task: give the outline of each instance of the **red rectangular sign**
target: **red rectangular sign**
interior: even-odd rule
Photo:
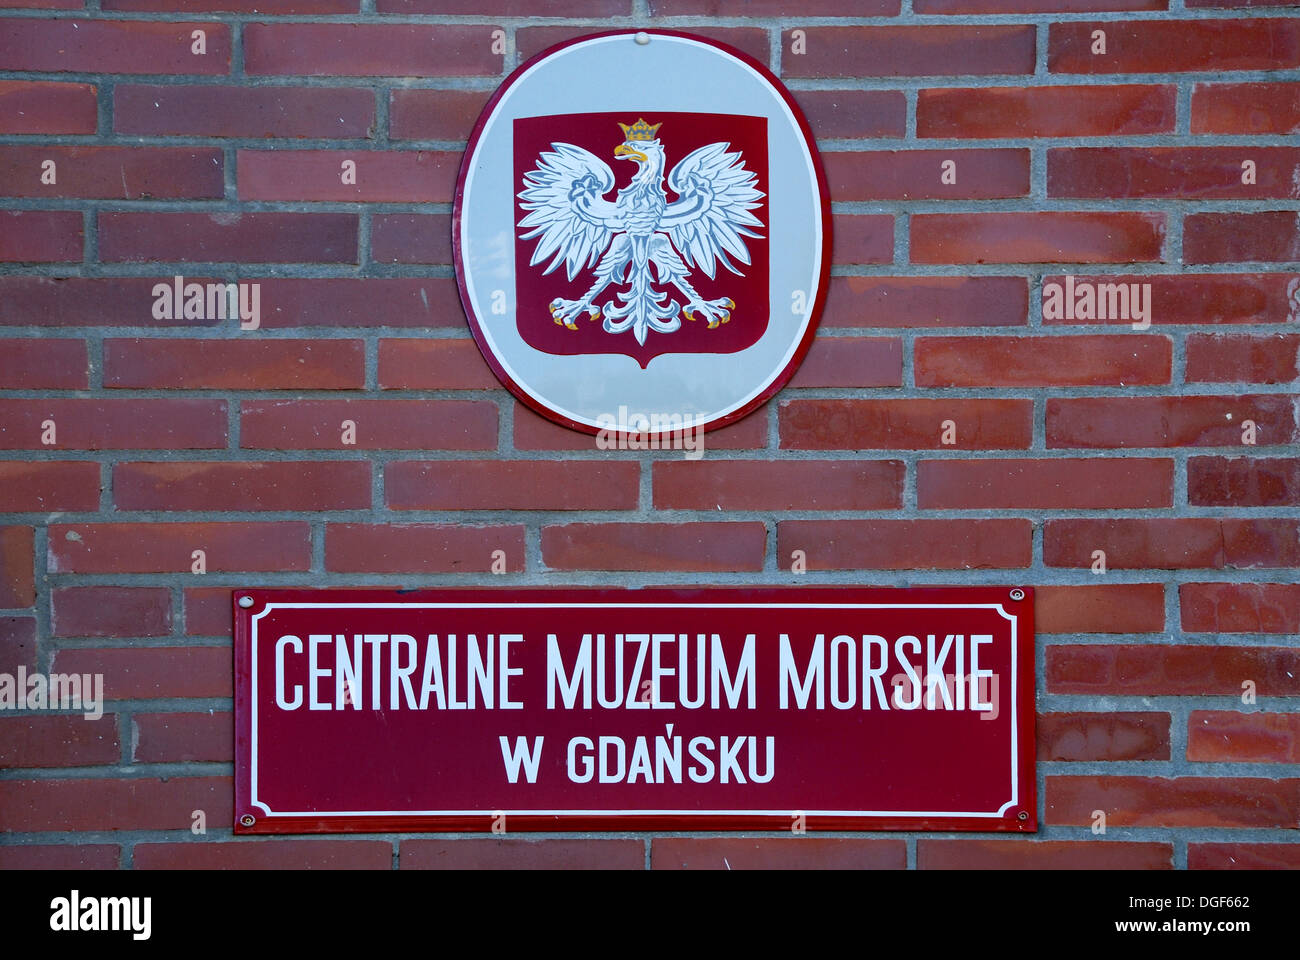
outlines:
[[[1035,831],[1033,594],[1027,589],[983,587],[895,589],[817,588],[491,589],[406,591],[235,590],[236,832],[257,833],[400,830],[685,829],[914,829]]]

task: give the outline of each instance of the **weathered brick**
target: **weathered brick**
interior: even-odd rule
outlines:
[[[83,83],[61,83],[38,81],[0,81],[0,134],[42,134],[49,135],[72,134],[95,134],[97,127],[96,86]]]
[[[918,14],[980,14],[989,13],[1034,14],[1059,12],[1072,13],[1081,13],[1111,11],[1167,10],[1168,0],[914,0],[913,9]]]
[[[996,149],[974,150],[949,149],[943,150],[871,151],[849,151],[821,152],[832,199],[838,201],[953,199],[989,199],[1027,196],[1029,189],[1029,151],[1022,149]],[[943,182],[946,163],[955,164],[955,182]]]
[[[82,213],[77,211],[26,210],[1,210],[0,215],[0,262],[18,262],[41,263],[82,261],[84,253],[84,222]]]
[[[1036,729],[1038,746],[1037,757],[1039,761],[1153,761],[1170,759],[1170,714],[1161,712],[1128,713],[1124,712],[1100,713],[1055,713],[1039,714]]]
[[[1280,334],[1268,336],[1209,334],[1193,334],[1187,337],[1185,379],[1189,382],[1289,383],[1297,379],[1297,355],[1300,351],[1300,334]]]
[[[906,849],[903,840],[830,837],[792,837],[786,838],[702,837],[654,837],[651,846],[651,868],[657,870],[711,869],[716,870],[751,869],[769,870],[778,869],[841,869],[900,870],[906,868]]]
[[[840,337],[819,336],[814,341],[788,386],[792,388],[809,387],[877,387],[902,386],[903,349],[901,340],[892,338]]]
[[[43,338],[0,339],[0,389],[47,389],[54,390],[83,389],[88,386],[88,364],[86,344],[84,340]]]
[[[183,340],[170,338],[106,339],[103,345],[105,387],[242,390],[280,390],[360,389],[365,387],[364,344],[359,340],[224,339],[218,340]]]
[[[1295,277],[1285,274],[1179,274],[1169,275],[1073,275],[1076,288],[1083,283],[1090,284],[1099,295],[1107,298],[1106,316],[1088,319],[1044,316],[1043,325],[1117,324],[1128,326],[1134,321],[1131,311],[1125,316],[1121,299],[1117,304],[1118,309],[1110,309],[1109,292],[1098,289],[1105,284],[1129,287],[1133,284],[1150,285],[1150,319],[1162,327],[1172,324],[1290,323],[1290,308],[1286,288]],[[1043,278],[1044,288],[1053,283],[1064,288],[1067,279],[1061,275],[1048,275]]]
[[[36,667],[37,640],[35,619],[31,617],[0,617],[0,672],[14,673],[20,665],[32,670]]]
[[[568,429],[535,413],[520,403],[515,403],[513,410],[513,447],[522,451],[543,450],[596,450],[596,436]],[[705,435],[705,446],[712,450],[753,449],[767,446],[768,414],[766,408],[761,408],[738,421],[719,429],[708,430]]]
[[[244,27],[245,70],[254,75],[437,77],[442,76],[495,76],[501,73],[502,55],[492,52],[492,25],[309,23],[250,23]]]
[[[171,593],[166,587],[78,586],[57,588],[51,591],[51,632],[54,637],[128,637],[165,636],[171,632]]]
[[[488,401],[380,399],[348,400],[249,400],[242,403],[241,446],[247,449],[419,449],[494,450],[497,443],[497,408]],[[355,425],[355,444],[345,445],[342,441],[345,420]]]
[[[1189,714],[1187,759],[1191,761],[1269,763],[1300,763],[1300,714],[1196,710]]]
[[[382,573],[484,573],[491,570],[495,554],[503,551],[506,572],[517,572],[525,569],[523,525],[472,526],[463,524],[393,524],[335,523],[327,526],[325,546],[326,569],[335,572]]]
[[[1247,569],[1265,567],[1300,566],[1300,520],[1280,518],[1260,518],[1254,519],[1184,517],[1144,519],[1051,519],[1044,523],[1043,542],[1044,563],[1057,567],[1091,567],[1095,550],[1104,551],[1107,569]]]
[[[224,447],[226,443],[227,402],[223,400],[179,398],[175,399],[114,399],[70,398],[44,400],[0,399],[0,449],[207,449]],[[47,421],[54,421],[54,444],[43,443]]]
[[[269,869],[392,870],[392,843],[386,840],[369,840],[297,838],[281,839],[270,840],[217,840],[186,842],[158,842],[136,843],[132,862],[135,869],[188,870],[264,870]]]
[[[490,96],[489,91],[412,89],[393,89],[389,95],[389,132],[392,139],[467,141],[474,124]]]
[[[828,139],[900,138],[904,136],[906,123],[906,99],[902,91],[878,90],[800,90],[792,92],[817,138]]]
[[[371,221],[371,258],[378,263],[451,264],[452,256],[450,215],[444,214],[374,214]]]
[[[275,0],[272,5],[263,0],[100,0],[102,9],[126,11],[158,11],[169,12],[214,11],[240,13],[256,13],[264,15],[307,14],[332,14],[355,13],[359,11],[359,0]]]
[[[1244,437],[1243,422],[1249,419],[1254,425],[1256,444],[1263,446],[1293,443],[1298,439],[1295,405],[1284,395],[1217,396],[1049,398],[1046,407],[1046,438],[1048,447],[1107,448],[1209,446],[1240,446]]]
[[[1172,869],[1173,845],[1167,842],[1144,842],[1095,840],[1065,841],[1036,841],[1025,839],[940,839],[920,838],[917,847],[917,869],[1022,870],[1113,870]]]
[[[265,212],[203,213],[140,211],[101,211],[98,215],[100,254],[104,261],[288,263],[309,262],[356,263],[358,222],[356,214]]]
[[[230,698],[233,694],[232,650],[229,646],[185,646],[176,647],[76,648],[58,650],[53,656],[51,670],[64,673],[103,674],[105,678],[105,695],[108,700],[194,698]]]
[[[796,461],[708,460],[693,461],[661,461],[653,466],[653,501],[656,509],[719,510],[864,510],[901,508],[904,464],[898,460],[830,461],[800,460]]]
[[[1300,213],[1293,211],[1268,211],[1255,213],[1190,213],[1184,219],[1184,260],[1189,263],[1247,262],[1257,261],[1262,262],[1294,261],[1300,259]],[[1296,307],[1290,306],[1289,310],[1294,314]]]
[[[461,154],[447,151],[301,150],[248,150],[238,150],[238,192],[241,200],[268,201],[391,202],[404,203],[444,203],[452,201]],[[345,165],[353,163],[351,183],[343,183]]]
[[[888,215],[837,214],[833,216],[832,260],[834,264],[864,264],[889,263],[893,261],[894,229],[893,217]]]
[[[551,839],[493,838],[452,839],[406,839],[401,842],[399,864],[401,869],[496,870],[515,869],[576,870],[644,869],[644,842],[638,839],[626,838]]]
[[[1035,631],[1045,634],[1085,633],[1152,633],[1161,631],[1165,628],[1164,587],[1158,583],[1147,584],[1061,585],[1042,584],[1035,588]]]
[[[34,572],[34,532],[31,526],[8,525],[0,527],[0,608],[24,608],[33,606],[36,598]]]
[[[365,461],[176,462],[117,463],[113,468],[114,503],[119,510],[216,511],[296,510],[311,511],[368,509],[371,505],[371,465]]]
[[[1300,633],[1300,584],[1288,583],[1186,583],[1179,586],[1180,615],[1181,625],[1184,631],[1220,634],[1229,633]]]
[[[1290,198],[1295,188],[1290,180],[1300,158],[1300,151],[1291,148],[1254,146],[1208,147],[1061,148],[1047,151],[1047,192],[1049,197],[1108,199],[1130,198],[1229,199]],[[1254,182],[1243,183],[1245,160],[1254,163]]]
[[[723,43],[738,49],[764,64],[769,62],[770,46],[767,30],[756,27],[737,27],[700,24],[689,28],[690,33]],[[515,34],[518,57],[521,62],[560,42],[591,34],[590,26],[570,25],[566,26],[550,25],[546,26],[528,26],[517,29]]]
[[[919,386],[1033,386],[1150,385],[1170,382],[1173,344],[1168,337],[1135,335],[1118,338],[1107,335],[1044,337],[923,337],[914,344],[915,383]]]
[[[1023,212],[914,215],[911,220],[911,257],[914,263],[982,263],[987,262],[1032,263],[1075,262],[1083,263],[1161,261],[1166,220],[1163,213],[1099,212]]]
[[[1140,644],[1047,645],[1044,670],[1048,693],[1093,696],[1241,696],[1245,680],[1255,682],[1258,696],[1300,696],[1300,649],[1282,647]]]
[[[152,327],[175,327],[200,328],[216,326],[224,322],[218,319],[154,318],[151,312],[156,299],[152,291],[160,281],[173,284],[174,278],[143,277],[139,278],[15,276],[0,277],[0,325],[61,327],[66,326],[106,327],[148,325]],[[216,278],[185,276],[185,282],[213,283]]]
[[[4,492],[4,502],[7,512],[68,512],[91,511],[98,509],[100,494],[100,469],[98,463],[78,461],[46,461],[42,462],[0,461],[0,487]]]
[[[1049,25],[1048,68],[1051,73],[1123,74],[1195,71],[1273,70],[1300,67],[1300,23],[1282,18],[1260,19],[1194,20],[1150,20],[1123,22],[1093,22],[1077,21]],[[1106,54],[1092,54],[1093,32],[1102,29],[1106,36]]]
[[[42,144],[0,147],[0,195],[18,197],[75,197],[95,199],[140,200],[165,199],[218,199],[224,195],[223,157],[220,150],[211,148],[171,147],[63,146]],[[47,163],[54,163],[55,184],[43,183]]]
[[[49,526],[49,566],[52,573],[168,573],[191,572],[194,550],[204,550],[207,572],[309,570],[311,537],[307,522],[108,523],[58,524]]]
[[[478,390],[495,388],[500,384],[485,361],[474,340],[441,338],[429,340],[403,339],[382,339],[379,343],[379,384],[382,389],[417,389],[426,390],[469,389]]]
[[[115,869],[119,865],[120,847],[115,844],[70,843],[66,844],[15,844],[0,846],[0,870],[98,870]]]
[[[191,811],[203,809],[217,822],[224,820],[233,806],[232,782],[229,777],[169,777],[12,780],[0,781],[0,806],[6,810],[6,828],[15,832],[138,830],[188,830],[192,823]]]
[[[1019,568],[1028,566],[1031,559],[1031,523],[1021,519],[926,519],[918,520],[791,520],[779,522],[777,552],[780,565],[786,566],[795,550],[804,552],[808,570],[865,569],[936,569]]]
[[[138,763],[233,762],[234,752],[234,721],[230,712],[211,712],[173,713],[136,713],[132,715],[133,733],[133,761]]]
[[[780,403],[780,446],[785,449],[1028,449],[1032,434],[1032,401],[1013,399],[795,399]],[[942,443],[949,420],[955,425],[955,444]]]
[[[998,87],[959,89],[921,89],[917,96],[917,137],[926,138],[1110,137],[1173,133],[1175,117],[1175,88],[1170,85],[1118,85]]]
[[[1293,828],[1300,814],[1300,780],[1273,780],[1243,777],[1189,777],[1167,778],[1126,776],[1047,776],[1045,796],[1045,819],[1049,824],[1089,825],[1094,822],[1093,810],[1104,810],[1108,827],[1133,826],[1259,828]]]
[[[399,278],[360,277],[332,278],[286,278],[266,277],[251,280],[260,284],[262,326],[270,328],[308,327],[339,327],[464,328],[465,322],[454,279],[437,277]]]
[[[890,327],[1024,326],[1028,321],[1028,286],[1024,277],[894,277],[848,276],[832,278],[821,324],[823,328],[846,327]]]
[[[195,136],[261,138],[307,138],[350,139],[371,137],[375,116],[375,93],[363,88],[224,85],[173,85],[118,84],[114,90],[113,123],[117,133],[145,136]]]
[[[922,509],[1087,509],[1172,507],[1173,501],[1174,463],[1169,459],[1112,458],[1092,459],[1035,459],[921,460],[917,466],[917,505]]]
[[[789,30],[783,31],[782,75],[789,77],[864,77],[1032,74],[1035,55],[1035,33],[1032,26],[1015,24],[990,26],[828,26],[803,28],[807,54],[791,54],[793,39]]]
[[[231,51],[230,27],[214,22],[174,22],[126,20],[7,18],[5,31],[0,36],[0,70],[86,73],[228,75]],[[192,53],[192,31],[204,30],[206,53]]]
[[[1191,109],[1191,132],[1198,133],[1286,135],[1300,130],[1300,83],[1215,83],[1196,85],[1193,90]]]
[[[1300,844],[1283,842],[1279,843],[1204,843],[1190,842],[1188,846],[1187,863],[1188,869],[1201,870],[1217,869],[1282,870],[1300,870]]]
[[[543,526],[541,533],[542,558],[548,568],[560,570],[668,571],[756,571],[762,569],[767,533],[760,522],[690,522],[686,523],[577,523]]]
[[[385,499],[391,509],[448,510],[631,510],[637,506],[640,468],[636,462],[568,461],[530,461],[390,461],[385,468]]]
[[[4,755],[6,768],[42,768],[87,766],[118,763],[121,753],[116,730],[116,718],[110,713],[93,720],[77,713],[69,715],[0,716],[0,755]]]

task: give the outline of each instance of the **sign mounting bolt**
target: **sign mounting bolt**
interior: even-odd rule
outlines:
[[[1015,588],[1010,591],[1010,595],[1011,599],[1016,601],[1023,600],[1025,596],[1025,591],[1019,588]]]
[[[1026,821],[1028,818],[1028,812],[1021,810],[1017,816],[1020,821]]]
[[[250,814],[245,814],[240,819],[241,826],[250,827],[255,824],[255,817]]]
[[[644,31],[640,31],[635,36],[635,42],[640,45],[647,45],[650,41],[650,35]]]
[[[239,606],[246,609],[252,607],[254,602],[253,597],[246,595],[239,597],[238,604]]]

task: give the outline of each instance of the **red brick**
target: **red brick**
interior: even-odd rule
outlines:
[[[100,870],[115,869],[119,866],[120,848],[117,844],[91,844],[77,843],[64,845],[56,844],[17,844],[0,846],[0,870]],[[0,0],[0,7],[5,4]]]
[[[133,749],[132,760],[137,763],[233,762],[234,720],[229,712],[198,712],[194,713],[137,713],[132,716],[133,730]]]
[[[926,337],[917,340],[914,347],[915,381],[918,386],[1066,386],[1167,384],[1171,380],[1172,344],[1168,337],[1131,335],[1120,338],[1108,335],[1048,337]]]
[[[901,138],[905,135],[906,115],[906,98],[902,91],[878,90],[801,90],[792,92],[817,139]]]
[[[1283,647],[1221,646],[1179,644],[1052,645],[1046,646],[1045,677],[1048,693],[1093,696],[1241,696],[1246,679],[1255,682],[1258,696],[1300,696],[1300,649]]]
[[[57,637],[131,637],[164,636],[171,632],[171,601],[169,588],[163,587],[81,586],[53,589],[51,596],[51,634]]]
[[[414,89],[395,89],[390,91],[389,133],[392,139],[467,141],[475,122],[490,96],[490,91]]]
[[[76,197],[102,199],[137,200],[186,198],[219,199],[224,195],[223,156],[219,149],[180,147],[58,146],[42,144],[0,147],[0,195],[18,197]],[[55,162],[56,184],[43,184],[44,163]]]
[[[0,36],[0,70],[91,73],[224,75],[229,73],[231,45],[229,26],[212,22],[172,22],[125,20],[6,18],[6,29]],[[193,54],[191,33],[198,28],[206,33],[206,54]]]
[[[531,0],[377,0],[377,10],[382,13],[458,15],[504,17],[535,17],[540,14],[549,17],[598,18],[630,15],[631,11],[631,0],[550,0],[541,8]]]
[[[893,217],[889,215],[865,215],[839,214],[833,217],[832,260],[834,264],[864,264],[889,263],[893,261],[894,227]]]
[[[97,127],[96,87],[83,83],[60,83],[33,81],[0,81],[0,134],[95,134]]]
[[[104,327],[149,325],[155,327],[183,326],[193,328],[218,326],[226,321],[177,318],[170,320],[153,319],[152,308],[155,298],[152,291],[161,278],[0,276],[0,326],[8,325],[57,327],[66,326]],[[217,278],[185,276],[186,282],[209,283]]]
[[[804,28],[807,54],[793,55],[791,31],[782,31],[782,74],[787,77],[865,77],[1031,74],[1035,66],[1035,30],[1029,25],[966,26],[930,25],[922,26],[833,26]]]
[[[9,8],[52,9],[74,9],[79,10],[85,7],[85,0],[0,0],[0,9]]]
[[[1295,277],[1284,274],[1180,274],[1171,275],[1136,275],[1074,276],[1075,283],[1106,284],[1150,284],[1153,319],[1161,325],[1188,324],[1290,323],[1289,303],[1285,288]],[[1044,325],[1114,324],[1129,326],[1132,320],[1110,315],[1106,319],[1089,319],[1043,318]],[[1044,287],[1050,284],[1064,285],[1065,277],[1061,275],[1048,275],[1043,278]]]
[[[802,550],[809,570],[865,569],[935,569],[1018,568],[1030,565],[1032,524],[1023,519],[925,519],[921,520],[789,520],[778,523],[778,565],[788,567],[793,551]]]
[[[328,525],[326,536],[326,569],[333,572],[392,573],[482,573],[491,570],[494,552],[504,551],[507,573],[524,570],[524,528],[520,525],[472,526],[463,524],[334,524]]]
[[[239,212],[229,213],[143,212],[99,212],[100,257],[106,261],[253,262],[318,262],[357,263],[357,215],[336,213]]]
[[[1049,197],[1108,199],[1114,198],[1239,199],[1288,198],[1292,195],[1291,175],[1300,160],[1300,151],[1291,148],[1251,146],[1213,147],[1067,148],[1048,150],[1047,191]],[[1249,159],[1256,164],[1255,183],[1243,184],[1243,162]]]
[[[361,76],[420,77],[453,76],[495,76],[501,73],[503,56],[492,53],[492,25],[301,23],[249,23],[244,28],[245,68],[250,75]]]
[[[917,869],[988,870],[1133,870],[1172,869],[1173,844],[1167,842],[1142,842],[1093,840],[1071,841],[1037,841],[1025,839],[940,839],[920,838],[917,845]]]
[[[780,446],[785,449],[1027,449],[1032,436],[1032,401],[1015,399],[796,399],[780,403]],[[945,420],[956,423],[956,444],[948,445],[941,443]]]
[[[913,263],[982,263],[987,262],[1032,263],[1075,262],[1083,263],[1161,261],[1166,219],[1163,213],[1099,212],[1023,212],[914,215],[911,220],[911,258]]]
[[[307,570],[310,565],[311,534],[306,522],[264,522],[144,523],[53,524],[49,528],[49,569],[56,573],[166,573],[191,572],[193,550],[205,550],[207,572]]]
[[[130,11],[176,11],[184,13],[213,11],[243,13],[258,13],[264,15],[307,14],[356,13],[359,9],[359,0],[273,0],[269,3],[265,0],[101,0],[101,8],[105,10]]]
[[[1092,633],[1151,633],[1163,631],[1165,625],[1164,602],[1164,586],[1157,583],[1142,584],[1068,585],[1039,585],[1035,590],[1035,629],[1042,634]]]
[[[1027,196],[1029,191],[1029,151],[1021,149],[997,149],[975,150],[947,149],[937,150],[822,152],[822,158],[832,198],[836,201],[944,199],[983,199]],[[947,162],[955,163],[955,183],[941,182]]]
[[[714,870],[758,869],[815,870],[859,870],[906,869],[906,848],[903,840],[827,837],[753,838],[739,837],[669,837],[655,836],[651,846],[651,868],[657,870],[709,869]]]
[[[1231,633],[1300,633],[1300,585],[1292,583],[1187,583],[1179,585],[1180,619],[1184,631],[1220,634]]]
[[[917,105],[917,136],[923,138],[1107,137],[1173,133],[1175,117],[1175,87],[1167,85],[1099,85],[1095,86],[1049,86],[919,90]]]
[[[513,447],[518,450],[596,450],[596,437],[561,426],[533,412],[519,403],[515,403],[513,413]],[[767,408],[761,408],[735,423],[716,430],[708,430],[705,436],[705,445],[709,450],[752,449],[765,447],[767,443],[768,423]]]
[[[1045,819],[1049,824],[1088,825],[1094,822],[1093,810],[1104,810],[1107,827],[1130,826],[1264,828],[1294,828],[1300,815],[1300,780],[1273,780],[1258,778],[1205,778],[1191,777],[1169,778],[1122,776],[1050,776],[1046,777]]]
[[[653,16],[698,16],[723,17],[736,16],[759,17],[788,17],[790,8],[783,0],[649,0],[649,9]],[[799,9],[801,15],[809,17],[854,16],[894,16],[900,11],[899,0],[806,0]]]
[[[580,523],[543,526],[541,533],[542,558],[548,569],[559,570],[667,571],[672,570],[720,572],[761,570],[767,537],[763,524],[755,522],[697,522],[683,523]]]
[[[556,870],[644,870],[644,845],[643,840],[628,838],[551,839],[501,838],[464,838],[453,840],[431,839],[407,839],[400,842],[400,869],[492,870],[525,869]]]
[[[1300,566],[1300,521],[1282,518],[1245,519],[1185,517],[1146,519],[1076,519],[1048,520],[1044,525],[1044,561],[1048,566],[1091,567],[1095,550],[1104,550],[1107,569],[1191,569],[1198,568],[1231,569]]]
[[[391,462],[385,466],[385,497],[390,509],[451,510],[628,510],[637,507],[640,469],[636,462],[439,460]]]
[[[1300,714],[1221,711],[1191,711],[1188,722],[1187,759],[1191,761],[1269,763],[1300,763]]]
[[[1300,350],[1300,334],[1282,334],[1266,336],[1207,334],[1192,334],[1187,338],[1185,379],[1190,382],[1290,383],[1297,378],[1297,354]]]
[[[1163,73],[1187,71],[1280,70],[1300,66],[1300,23],[1279,18],[1255,19],[1052,23],[1049,28],[1048,65],[1049,72],[1098,74]],[[1091,54],[1093,31],[1100,29],[1106,33],[1106,55]]]
[[[0,806],[6,810],[6,829],[17,832],[128,830],[188,830],[192,824],[191,812],[203,809],[215,824],[225,821],[233,806],[232,783],[230,777],[184,777],[170,776],[123,779],[53,779],[0,781]]]
[[[1039,761],[1150,761],[1170,759],[1170,714],[1161,712],[1129,713],[1106,712],[1102,713],[1056,713],[1040,714],[1037,719],[1036,730],[1038,746],[1037,757]]]
[[[42,462],[0,461],[0,489],[4,490],[5,509],[12,512],[65,512],[94,511],[98,509],[100,489],[100,471],[98,463],[75,461],[46,461]]]
[[[35,619],[31,617],[0,617],[0,672],[14,673],[19,665],[24,666],[31,670],[35,668],[37,644]]]
[[[31,526],[0,526],[0,608],[23,608],[32,606],[35,601],[34,558],[34,532]]]
[[[1072,13],[1104,12],[1108,11],[1163,10],[1168,9],[1168,0],[914,0],[913,10],[919,14],[978,14],[989,13],[1034,14],[1059,12]]]
[[[736,48],[764,64],[768,64],[770,57],[770,45],[766,29],[755,27],[723,27],[700,24],[688,28],[691,34],[718,41]],[[566,40],[589,35],[592,31],[591,26],[531,26],[518,28],[515,35],[518,58],[522,62],[552,46]]]
[[[452,258],[450,215],[446,214],[374,214],[371,223],[371,258],[378,263],[451,264]]]
[[[232,612],[232,587],[195,587],[184,589],[185,633],[192,636],[230,637],[233,629]],[[347,585],[346,589],[367,589],[392,590],[402,589],[402,583],[386,584]],[[285,589],[301,589],[313,587],[308,582],[281,586]],[[332,583],[332,588],[341,586]]]
[[[267,328],[314,327],[342,327],[465,328],[465,318],[460,304],[455,280],[449,277],[378,278],[347,277],[343,278],[253,278],[261,287],[262,326]]]
[[[849,276],[832,278],[821,325],[826,328],[863,326],[898,328],[917,327],[1026,326],[1028,310],[1028,284],[1024,277],[895,277]]]
[[[226,447],[226,401],[209,399],[87,399],[0,399],[0,449],[207,449]],[[43,423],[48,420],[55,421],[57,443],[48,446],[42,443]]]
[[[1188,214],[1184,219],[1184,260],[1189,263],[1294,261],[1300,258],[1300,213],[1293,211],[1268,211],[1256,213],[1218,213]]]
[[[1265,446],[1295,442],[1299,437],[1291,398],[1282,395],[1238,396],[1218,396],[1057,398],[1048,398],[1046,409],[1047,447],[1111,448],[1209,446],[1240,446],[1244,436],[1241,423],[1250,419],[1256,426],[1256,443]]]
[[[789,384],[791,388],[810,387],[885,387],[902,385],[902,340],[892,338],[839,337],[819,336],[814,340],[810,349]]]
[[[83,257],[84,218],[80,211],[19,210],[2,210],[0,214],[0,262],[25,262],[36,263],[81,261]]]
[[[277,838],[266,840],[218,840],[183,842],[158,842],[136,843],[133,852],[133,866],[138,869],[187,870],[392,870],[392,843],[386,840]]]
[[[237,511],[316,511],[369,509],[371,505],[371,466],[366,461],[172,462],[120,463],[113,465],[114,503],[119,510]]]
[[[1300,131],[1300,83],[1251,83],[1221,84],[1198,84],[1194,87],[1191,108],[1191,132],[1196,133],[1249,134],[1282,135]]]
[[[402,339],[380,339],[379,344],[379,386],[384,389],[407,389],[430,390],[461,389],[479,390],[495,388],[500,384],[485,362],[476,343],[469,339],[443,339],[428,340]]]
[[[51,670],[64,673],[103,674],[105,678],[105,697],[109,700],[193,698],[230,698],[233,693],[233,656],[230,646],[137,647],[122,648],[74,648],[57,650],[54,655]]]
[[[225,339],[221,340],[184,340],[169,338],[109,339],[104,342],[104,387],[242,390],[266,390],[361,389],[365,387],[364,344],[359,340]]]
[[[247,449],[415,449],[492,450],[497,446],[497,409],[489,401],[402,399],[330,400],[295,399],[291,400],[248,400],[242,404],[241,446]],[[356,445],[343,446],[341,424],[347,419],[356,425]]]
[[[901,508],[904,464],[898,460],[764,461],[758,460],[661,461],[653,465],[654,508],[658,509],[783,511],[788,510],[870,510]]]
[[[461,154],[447,151],[299,150],[238,150],[238,191],[240,200],[287,201],[445,203],[452,201]],[[355,163],[355,183],[342,183],[343,164],[346,160]]]
[[[114,91],[113,123],[116,133],[146,136],[210,136],[214,137],[351,139],[371,137],[375,116],[375,94],[362,88],[223,85],[164,85],[118,84]]]
[[[79,713],[68,715],[10,716],[0,717],[0,755],[4,755],[6,768],[26,768],[71,767],[119,763],[121,753],[116,731],[116,718],[110,713],[92,721]]]
[[[85,341],[77,339],[55,339],[43,338],[0,339],[0,389],[85,389],[88,385],[88,361]]]
[[[1170,459],[1090,458],[1085,459],[975,460],[921,460],[917,466],[917,502],[920,509],[1062,509],[1155,508],[1173,506],[1174,464]]]
[[[1300,869],[1300,843],[1197,843],[1188,843],[1188,869],[1248,869],[1253,870],[1274,869],[1295,870]]]

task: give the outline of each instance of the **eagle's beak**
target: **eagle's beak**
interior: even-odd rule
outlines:
[[[625,144],[620,144],[614,150],[615,157],[622,156],[626,156],[644,162],[648,159],[645,154]]]

